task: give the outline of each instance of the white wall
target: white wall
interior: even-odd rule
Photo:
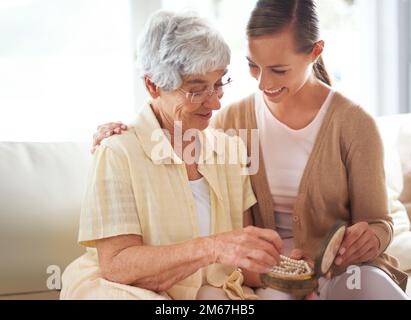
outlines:
[[[138,38],[140,32],[143,28],[149,16],[154,12],[160,9],[162,5],[162,0],[130,0],[131,26],[131,42],[134,47],[133,54],[133,58],[135,61],[136,53],[136,46]],[[133,70],[134,88],[135,103],[134,110],[137,112],[142,106],[146,100],[148,96],[144,86],[143,81],[138,73],[136,68],[134,66]]]

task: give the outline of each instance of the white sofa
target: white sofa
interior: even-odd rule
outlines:
[[[91,158],[88,145],[69,143],[14,143],[0,142],[0,299],[58,299],[58,291],[50,290],[50,277],[55,276],[57,271],[63,271],[67,264],[83,253],[84,249],[78,246],[76,242],[80,209],[85,182]],[[398,256],[404,269],[411,270],[411,234],[408,216],[404,207],[397,199],[401,196],[411,212],[411,114],[378,119],[385,142],[387,153],[387,174],[393,213],[396,226],[396,238],[388,251]],[[403,177],[407,179],[406,187],[402,193]],[[54,282],[54,288],[59,286]],[[411,283],[408,290],[410,295]],[[52,270],[47,268],[54,266]]]
[[[55,273],[47,273],[49,266],[58,266],[61,271],[73,260],[85,251],[76,243],[79,215],[83,190],[90,160],[89,146],[70,143],[0,143],[0,298],[35,299],[58,298],[58,292],[49,290],[47,286],[47,279]]]

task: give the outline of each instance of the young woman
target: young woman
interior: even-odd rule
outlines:
[[[285,247],[297,249],[292,256],[315,258],[319,253],[321,241],[336,221],[343,220],[349,224],[342,246],[334,263],[333,279],[322,279],[320,286],[320,299],[408,299],[400,287],[405,290],[407,276],[397,268],[397,260],[384,253],[393,238],[392,223],[389,215],[385,185],[382,143],[374,120],[359,106],[333,89],[321,56],[325,44],[319,37],[319,24],[314,0],[259,0],[251,15],[247,28],[249,52],[247,58],[252,76],[258,81],[259,91],[251,96],[229,106],[216,115],[213,123],[216,128],[229,129],[259,129],[260,143],[259,171],[250,178],[258,203],[252,207],[252,217],[256,226],[275,229],[283,239]],[[343,272],[351,265],[359,265],[361,273],[361,290],[349,290],[346,279],[351,275]],[[94,139],[94,146],[98,145],[101,139],[114,133],[121,133],[122,124],[107,124],[100,128]],[[265,289],[258,289],[259,296],[264,297]],[[251,142],[249,138],[246,144],[251,155]]]

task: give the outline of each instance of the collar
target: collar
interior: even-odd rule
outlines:
[[[156,164],[184,164],[180,157],[176,154],[170,142],[170,139],[167,135],[166,131],[162,129],[149,103],[147,103],[141,110],[132,126],[138,139],[141,143],[143,149],[147,156]],[[225,151],[225,143],[227,143],[226,136],[214,129],[208,128],[202,131],[198,131],[198,136],[201,146],[201,150],[199,159],[199,163],[209,163],[212,159],[216,160],[215,155],[223,156]]]

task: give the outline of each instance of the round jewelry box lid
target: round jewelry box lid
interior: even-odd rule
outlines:
[[[317,278],[319,278],[326,274],[330,269],[337,255],[343,240],[347,226],[346,222],[338,221],[332,228],[322,243],[320,254],[317,258],[315,262],[315,274]]]

